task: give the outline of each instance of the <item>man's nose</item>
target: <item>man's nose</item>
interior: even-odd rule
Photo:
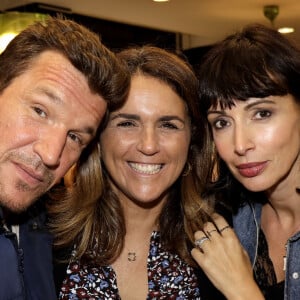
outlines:
[[[46,134],[44,131],[42,136],[35,142],[34,146],[34,150],[39,156],[45,165],[49,167],[55,167],[59,165],[61,157],[65,147],[67,138],[67,134],[65,130],[59,128],[55,130],[49,130]]]

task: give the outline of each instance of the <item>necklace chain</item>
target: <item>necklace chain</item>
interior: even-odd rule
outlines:
[[[285,245],[285,255],[283,257],[283,271],[286,271],[286,266],[287,260],[286,260],[287,246],[287,242]]]

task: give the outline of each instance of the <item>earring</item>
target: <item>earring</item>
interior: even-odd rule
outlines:
[[[190,172],[192,169],[191,164],[188,162],[187,162],[183,171],[182,176],[186,177]]]

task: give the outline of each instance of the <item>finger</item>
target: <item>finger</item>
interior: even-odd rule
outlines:
[[[205,242],[206,243],[210,241],[208,237],[206,236],[201,237],[200,239],[196,239],[195,242],[195,246],[199,248],[199,249],[203,249],[202,248]]]
[[[215,228],[211,230],[208,230],[206,233],[209,238],[211,238],[212,234],[219,234],[219,233],[218,229]]]
[[[232,229],[230,225],[227,225],[219,229],[219,231],[223,236],[223,232],[226,230],[228,230]]]
[[[192,256],[199,265],[201,268],[202,264],[202,262],[204,255],[203,257],[203,252],[199,249],[198,248],[194,248],[191,250],[191,254]]]
[[[210,237],[210,234],[216,232],[214,233],[218,233],[218,229],[213,222],[208,222],[204,224],[203,229],[203,230],[208,237]]]
[[[202,250],[198,248],[193,248],[191,251],[191,255],[196,262],[205,273],[207,274],[207,273],[212,265],[212,261],[211,261],[210,257],[207,257],[207,254]]]
[[[203,232],[205,232],[206,236],[210,238],[212,235],[216,234],[220,234],[225,230],[230,228],[230,227],[226,221],[221,215],[215,214],[213,216],[213,222],[209,222],[205,223],[203,228]]]
[[[200,238],[207,237],[206,231],[199,230],[195,232],[194,235],[195,240],[202,239]]]
[[[210,242],[209,236],[207,235],[205,231],[199,230],[194,233],[194,239],[195,237],[194,244],[196,248],[197,248],[202,252],[204,252],[204,248],[202,247],[206,246],[204,245]]]
[[[220,215],[215,213],[216,214],[212,214],[214,215],[212,216],[215,223],[215,225],[217,228],[219,232],[220,233],[224,232],[224,231],[229,229],[231,228],[226,220]]]

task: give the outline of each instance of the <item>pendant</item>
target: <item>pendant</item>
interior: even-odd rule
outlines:
[[[132,262],[135,261],[136,261],[136,253],[134,252],[128,252],[128,258],[127,256],[128,261]]]

